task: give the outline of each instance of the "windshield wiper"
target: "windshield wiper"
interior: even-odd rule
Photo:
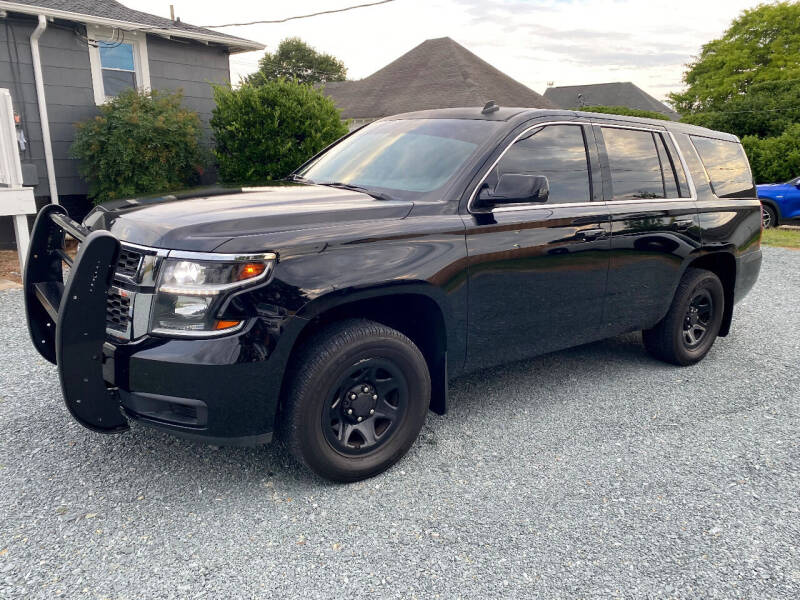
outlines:
[[[364,193],[371,196],[376,199],[383,200],[395,200],[386,194],[360,186],[342,182],[318,182],[319,185],[323,185],[340,189],[344,189]]]
[[[286,179],[286,180],[294,182],[307,183],[313,184],[314,182],[311,180],[307,178],[297,174],[290,174]]]

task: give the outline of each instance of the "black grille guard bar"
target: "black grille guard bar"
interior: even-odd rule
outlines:
[[[103,376],[103,347],[106,337],[106,300],[120,252],[120,242],[107,231],[90,232],[68,217],[64,208],[57,205],[47,205],[39,212],[34,225],[24,273],[24,297],[28,329],[35,347],[46,360],[57,365],[65,404],[72,415],[79,423],[92,430],[105,433],[121,432],[129,428],[120,410],[115,389],[107,386]],[[64,249],[65,232],[80,241],[77,256],[72,261]],[[69,275],[64,283],[62,260],[70,265]]]

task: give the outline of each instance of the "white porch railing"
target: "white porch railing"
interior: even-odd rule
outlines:
[[[30,239],[28,226],[27,215],[35,214],[36,210],[33,189],[22,185],[22,170],[19,156],[11,95],[7,89],[0,89],[0,216],[13,216],[17,249],[19,256],[20,268],[23,269]]]

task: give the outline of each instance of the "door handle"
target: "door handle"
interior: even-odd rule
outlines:
[[[680,231],[685,231],[691,228],[694,223],[694,219],[681,219],[675,221],[673,225],[674,229]]]
[[[606,232],[605,229],[599,228],[594,229],[590,229],[580,230],[577,234],[578,236],[587,241],[595,240],[605,235]]]

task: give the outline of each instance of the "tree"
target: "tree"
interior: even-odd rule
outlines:
[[[182,93],[156,91],[141,93],[134,90],[127,90],[100,107],[100,115],[76,125],[75,139],[70,153],[80,160],[79,171],[89,183],[89,195],[97,202],[158,192],[174,191],[196,183],[202,171],[206,156],[200,140],[201,124],[198,114],[182,107]]]
[[[217,106],[213,111],[210,122],[216,142],[215,154],[219,163],[219,173],[222,180],[229,183],[259,183],[283,178],[310,157],[346,133],[348,129],[331,99],[309,85],[279,78],[257,86],[245,85],[236,90],[226,86],[215,86],[214,93]]]
[[[681,121],[731,133],[741,137],[748,136],[768,137],[781,135],[789,125],[800,122],[800,79],[792,79],[752,84],[747,92],[733,97],[713,110],[685,115]]]
[[[576,107],[574,110],[607,114],[611,114],[663,120],[671,120],[667,116],[657,112],[630,108],[623,106],[610,106],[596,105],[594,106]]]
[[[755,179],[757,183],[771,183],[787,181],[800,174],[800,122],[790,126],[779,136],[764,138],[749,136],[742,138],[742,143],[749,158]]]
[[[274,54],[268,52],[259,60],[259,70],[245,79],[246,83],[253,85],[263,85],[268,82],[282,78],[287,79],[294,79],[300,83],[312,84],[346,80],[347,70],[343,62],[331,55],[318,52],[299,38],[285,38],[281,43]]]
[[[719,110],[727,102],[737,96],[748,92],[751,86],[759,83],[800,78],[800,3],[783,1],[773,4],[766,4],[743,12],[731,25],[722,37],[705,44],[696,60],[689,64],[683,78],[687,88],[684,92],[671,94],[670,99],[676,110],[682,114]]]

